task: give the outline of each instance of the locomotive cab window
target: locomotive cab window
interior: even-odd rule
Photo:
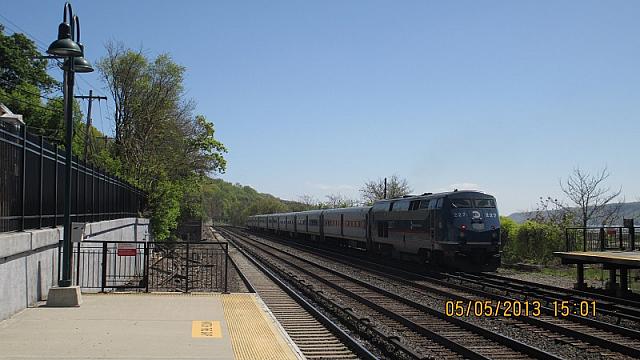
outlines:
[[[422,209],[427,209],[429,208],[430,200],[428,199],[424,199],[420,201],[420,205],[419,208]]]
[[[495,201],[492,199],[476,199],[474,200],[476,208],[495,208]]]
[[[384,202],[380,203],[377,203],[374,205],[372,210],[375,212],[389,211],[390,203],[388,202]]]
[[[393,211],[405,211],[409,210],[410,202],[408,201],[400,201],[393,203],[392,210]]]
[[[428,209],[435,209],[437,205],[438,200],[441,200],[439,199],[431,199],[428,206]]]
[[[469,208],[473,207],[472,200],[470,199],[451,199],[451,204],[452,208]]]

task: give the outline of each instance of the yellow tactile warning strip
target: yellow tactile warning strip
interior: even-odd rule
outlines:
[[[121,295],[129,296],[133,295],[148,296],[152,295],[161,296],[198,296],[217,297],[223,294],[220,293],[208,292],[192,292],[188,293],[176,292],[154,292],[132,291],[120,291],[116,292],[110,291],[112,292],[98,293],[85,293],[90,296]],[[85,294],[83,292],[83,297]]]
[[[259,307],[255,296],[251,294],[230,294],[222,296],[223,310],[236,360],[249,360],[262,359],[266,360],[277,359],[299,359],[289,345],[281,336],[273,323]]]
[[[211,320],[207,320],[203,321],[200,320],[196,321],[192,321],[192,338],[208,338],[213,339],[222,337],[222,332],[221,328],[220,321]]]

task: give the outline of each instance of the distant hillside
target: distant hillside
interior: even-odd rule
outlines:
[[[622,218],[634,218],[635,224],[640,227],[640,202],[631,202],[622,204],[618,217],[612,222],[617,225],[622,225]],[[507,216],[518,223],[522,223],[531,218],[535,216],[535,212],[517,212]],[[589,224],[591,226],[597,226],[602,223],[602,219],[592,219]],[[577,208],[573,208],[573,211],[577,211]],[[607,205],[610,206],[615,206],[613,205]]]
[[[219,222],[230,223],[236,225],[240,225],[244,224],[247,216],[257,214],[309,210],[309,206],[295,201],[282,200],[270,194],[260,193],[251,187],[237,183],[234,184],[218,178],[216,179],[208,179],[203,186],[202,202],[204,206],[204,210],[207,217],[215,222]]]

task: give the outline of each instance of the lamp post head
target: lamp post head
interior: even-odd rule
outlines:
[[[82,51],[81,55],[73,58],[73,71],[79,73],[85,73],[92,72],[95,70],[88,61],[84,57],[84,47],[82,43],[77,43]],[[72,71],[69,67],[69,61],[68,59],[62,64],[61,68],[65,71]]]
[[[58,35],[58,39],[52,42],[48,48],[47,53],[54,56],[69,57],[82,56],[82,50],[76,42],[72,40],[71,33],[71,28],[69,24],[64,22],[59,25]]]

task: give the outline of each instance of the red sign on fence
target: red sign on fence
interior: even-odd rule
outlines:
[[[117,255],[120,256],[136,256],[137,254],[137,244],[133,243],[118,243],[117,246]]]

